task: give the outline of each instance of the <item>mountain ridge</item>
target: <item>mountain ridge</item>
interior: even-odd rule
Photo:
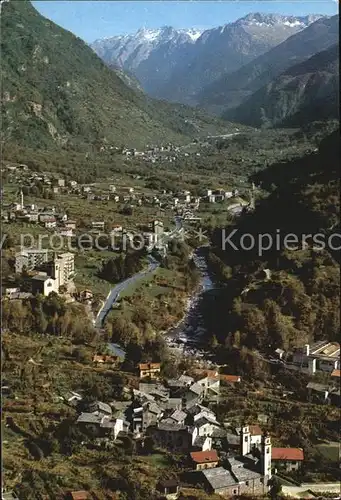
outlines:
[[[304,28],[323,16],[318,14],[300,17],[271,14],[252,13],[233,22],[217,27],[205,30],[193,40],[184,29],[178,31],[170,26],[154,30],[138,30],[137,33],[118,36],[96,41],[90,45],[103,60],[110,63],[114,62],[134,74],[149,95],[174,102],[196,105],[196,94],[202,87],[211,83],[226,71],[234,71],[287,38],[292,34]]]
[[[238,107],[227,111],[224,116],[252,126],[301,126],[313,120],[318,120],[338,118],[339,70],[339,49],[337,43],[330,48],[316,54],[310,58],[289,68],[270,83],[262,87]]]
[[[213,83],[202,90],[198,95],[199,104],[206,109],[224,106],[226,108],[235,107],[245,99],[265,85],[269,83],[277,76],[291,66],[307,59],[315,54],[324,50],[338,42],[338,15],[334,16],[321,18],[311,24],[307,28],[296,33],[281,43],[239,69],[232,73],[227,73]]]
[[[49,148],[54,147],[77,147],[81,144],[98,143],[125,144],[132,147],[171,141],[184,142],[189,137],[198,136],[207,125],[207,135],[216,130],[217,121],[197,111],[156,102],[126,85],[123,77],[110,69],[82,40],[39,14],[30,2],[26,0],[21,2],[10,2],[2,4],[1,28],[2,80],[1,98],[4,138],[31,147]],[[226,125],[218,124],[222,128]]]

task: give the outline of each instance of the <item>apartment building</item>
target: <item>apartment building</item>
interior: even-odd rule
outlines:
[[[35,269],[41,266],[48,261],[48,249],[29,249],[17,253],[15,256],[15,269],[16,273],[22,273],[24,267],[28,271]]]

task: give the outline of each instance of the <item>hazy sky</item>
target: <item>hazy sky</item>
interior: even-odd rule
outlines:
[[[335,0],[315,1],[294,0],[290,2],[273,0],[247,1],[242,0],[218,1],[146,1],[103,1],[99,0],[85,1],[56,1],[34,0],[33,4],[41,14],[88,42],[92,42],[96,39],[115,35],[136,32],[140,27],[153,28],[168,25],[178,28],[189,28],[193,27],[201,29],[209,28],[231,22],[251,12],[278,13],[290,15],[305,15],[313,13],[329,15],[335,15],[338,11],[338,4]]]

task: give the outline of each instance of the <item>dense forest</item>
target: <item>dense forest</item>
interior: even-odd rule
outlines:
[[[281,348],[287,349],[321,339],[336,341],[339,335],[340,321],[339,315],[340,297],[339,234],[340,234],[338,161],[339,155],[339,131],[336,131],[321,142],[319,151],[295,161],[274,165],[254,176],[253,180],[269,191],[269,195],[257,203],[255,211],[244,214],[236,224],[232,224],[224,230],[216,227],[211,233],[212,247],[209,259],[215,276],[223,285],[220,291],[206,295],[203,302],[207,326],[211,336],[215,335],[219,343],[229,349],[242,347],[261,350]],[[298,241],[288,240],[284,246],[284,235],[294,235]],[[234,231],[234,236],[229,239],[238,250],[231,246],[225,237]],[[263,249],[256,243],[263,237]],[[269,246],[269,237],[264,234],[269,234],[274,240]],[[250,249],[253,237],[256,244]],[[281,236],[279,245],[275,236]],[[317,234],[320,240],[314,239]]]

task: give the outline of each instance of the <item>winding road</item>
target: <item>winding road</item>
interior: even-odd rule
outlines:
[[[95,318],[94,323],[95,328],[100,329],[103,327],[104,321],[107,315],[113,306],[117,301],[119,297],[121,292],[127,287],[133,283],[146,276],[154,272],[158,268],[160,264],[154,257],[149,254],[147,257],[149,261],[149,265],[147,269],[136,274],[117,284],[109,293],[103,305]],[[168,234],[166,238],[172,238],[177,233],[181,233],[183,230],[182,217],[176,215],[174,218],[175,225],[175,229]]]
[[[94,322],[95,328],[102,328],[105,319],[112,307],[117,301],[119,297],[121,292],[128,286],[134,283],[140,279],[154,272],[160,264],[155,258],[148,254],[149,265],[147,269],[136,274],[117,284],[109,293],[102,307],[98,313]]]

